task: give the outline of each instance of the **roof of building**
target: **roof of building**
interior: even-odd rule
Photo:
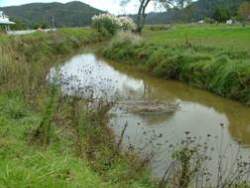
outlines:
[[[0,12],[0,24],[5,25],[9,25],[16,24],[14,22],[10,21],[8,16],[6,16],[1,10]]]

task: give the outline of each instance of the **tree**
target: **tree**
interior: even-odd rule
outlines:
[[[250,20],[250,2],[243,2],[240,6],[238,12],[239,15],[242,20]]]
[[[160,3],[167,9],[177,8],[180,9],[184,7],[193,1],[191,0],[138,0],[139,5],[136,22],[137,26],[136,32],[141,33],[144,27],[145,23],[146,15],[147,17],[146,10],[148,6],[151,2]],[[123,5],[131,1],[132,0],[122,0],[121,4],[123,4]]]
[[[28,28],[26,23],[19,19],[15,18],[12,20],[16,23],[13,25],[11,25],[11,29],[14,30],[26,30]]]
[[[214,12],[213,17],[213,19],[217,21],[223,23],[221,22],[225,22],[230,19],[231,16],[229,10],[224,7],[217,7]]]
[[[32,29],[44,29],[49,28],[49,24],[45,22],[41,22],[39,23],[35,23],[32,25]]]

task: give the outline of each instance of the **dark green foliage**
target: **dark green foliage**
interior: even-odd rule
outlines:
[[[217,7],[214,12],[213,15],[213,19],[217,21],[222,23],[225,22],[230,19],[231,15],[230,17],[230,13],[229,10],[224,7]]]
[[[40,24],[38,25],[44,24],[50,27],[77,27],[90,25],[92,16],[102,13],[101,11],[81,2],[74,1],[76,2],[65,3],[67,4],[57,3],[34,3],[25,5],[8,7],[1,8],[6,14],[15,19],[21,20],[24,23],[30,28],[34,28],[35,25]]]
[[[197,0],[199,1],[194,1],[194,3],[182,10],[169,10],[168,12],[158,13],[149,13],[146,19],[147,24],[166,24],[180,22],[191,22],[196,21],[207,18],[212,18],[217,7],[224,7],[224,9],[229,10],[231,16],[236,16],[238,12],[238,9],[242,2],[246,2],[249,0]]]
[[[26,24],[27,23],[25,23],[21,20],[19,19],[14,19],[16,18],[10,20],[14,20],[12,21],[16,23],[13,25],[11,25],[11,30],[24,30],[28,28]]]
[[[44,29],[49,28],[49,25],[46,23],[37,23],[33,25],[32,24],[32,29]]]

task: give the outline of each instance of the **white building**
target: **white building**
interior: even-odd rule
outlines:
[[[206,22],[204,20],[200,20],[199,19],[198,24],[204,24]]]
[[[7,31],[9,30],[9,26],[15,24],[15,23],[10,21],[8,16],[6,16],[1,10],[0,12],[0,28],[2,28]]]
[[[235,22],[231,19],[230,19],[226,21],[227,26],[228,25],[231,25]]]

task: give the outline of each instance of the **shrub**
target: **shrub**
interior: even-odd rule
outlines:
[[[130,32],[120,32],[112,39],[111,44],[111,45],[114,44],[119,44],[130,43],[132,45],[137,45],[141,44],[143,40],[142,39],[139,35],[134,34]]]
[[[213,16],[213,20],[214,19],[218,22],[225,22],[230,19],[230,15],[231,17],[229,10],[227,8],[223,7],[217,7],[214,12]]]
[[[215,23],[215,20],[209,17],[205,17],[204,19],[205,23],[211,24]]]
[[[132,57],[136,55],[135,46],[140,46],[141,43],[142,45],[142,38],[138,35],[134,34],[130,32],[122,32],[124,31],[117,33],[115,37],[113,37],[108,47],[108,48],[103,49],[103,53],[105,57],[112,59],[116,59],[127,60]]]
[[[134,22],[131,18],[127,17],[126,17],[122,16],[124,17],[119,17],[119,19],[122,25],[122,30],[125,31],[131,31],[135,29],[136,27],[136,26]]]
[[[111,35],[115,35],[119,30],[130,31],[134,29],[135,27],[135,25],[132,19],[128,17],[118,17],[114,15],[108,14],[100,14],[102,15],[94,16],[92,19],[92,27],[98,31],[100,33],[105,36]]]
[[[240,6],[238,12],[238,14],[241,20],[249,20],[250,22],[250,2],[243,2]]]

